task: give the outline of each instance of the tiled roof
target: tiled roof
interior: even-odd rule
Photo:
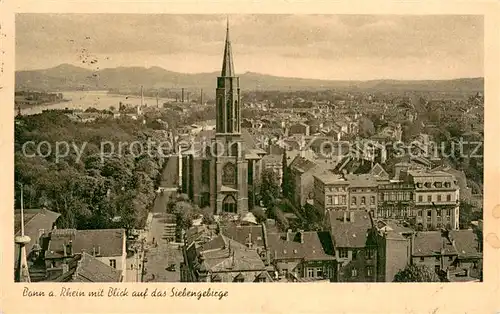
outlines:
[[[64,229],[57,229],[52,231],[48,249],[46,253],[46,258],[52,258],[63,257],[64,247],[71,239],[73,247],[73,252],[76,253],[86,252],[90,254],[96,253],[100,256],[107,257],[119,256],[123,255],[125,236],[125,229],[104,229],[86,230]]]
[[[40,230],[44,230],[45,232],[49,232],[60,215],[61,214],[45,209],[24,209],[24,234],[30,237],[31,241],[26,245],[26,251],[28,255],[31,251],[33,247],[39,240]],[[20,210],[15,210],[14,224],[14,229],[15,235],[20,235],[21,217]],[[16,244],[15,249],[15,262],[16,264],[19,255],[18,251],[18,247]]]
[[[335,247],[348,248],[353,248],[357,247],[361,248],[366,246],[367,244],[369,230],[371,229],[371,222],[367,212],[361,211],[353,211],[354,221],[343,221],[344,215],[344,211],[329,211],[328,216],[329,214],[331,232]],[[349,211],[345,213],[349,218]]]
[[[442,236],[441,231],[427,231],[425,232],[418,232],[415,236],[414,241],[413,256],[431,256],[440,255],[442,249],[444,255],[457,255],[457,251],[449,240]]]
[[[118,282],[122,281],[122,276],[121,272],[112,267],[111,267],[87,253],[77,254],[70,264],[70,268],[68,272],[59,277],[56,281],[71,282]]]
[[[287,233],[268,233],[268,239],[269,244],[268,247],[270,252],[271,258],[275,260],[290,259],[321,260],[330,260],[334,259],[333,252],[333,247],[331,238],[328,232],[302,231],[303,243],[300,242],[300,236],[299,232],[294,232],[290,233],[290,240],[287,240]]]
[[[243,245],[222,235],[221,234],[201,247],[195,248],[195,244],[188,249],[187,255],[190,261],[190,265],[196,269],[204,269],[212,274],[213,279],[217,279],[223,282],[232,282],[237,275],[241,274],[245,282],[252,282],[257,280],[258,276],[262,276],[266,268],[261,258],[257,253],[256,250],[250,249]],[[199,253],[203,258],[201,265],[198,259]],[[270,276],[267,280],[271,281]]]
[[[345,180],[343,178],[341,175],[330,173],[324,173],[322,174],[314,175],[314,177],[318,179],[320,181],[325,184],[336,184],[334,183],[343,184],[347,184],[349,183]]]
[[[257,246],[264,247],[264,241],[263,230],[261,225],[253,226],[239,226],[232,224],[224,226],[221,226],[221,234],[242,244],[246,244],[250,237],[253,244]]]
[[[477,236],[473,230],[457,230],[453,231],[450,231],[451,238],[455,241],[455,247],[460,258],[478,258],[482,257],[482,253],[479,250],[479,240]]]
[[[369,174],[356,174],[350,175],[352,174],[347,174],[346,177],[349,183],[350,187],[376,187],[378,184],[375,177],[373,175]]]

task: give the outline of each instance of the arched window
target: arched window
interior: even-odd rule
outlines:
[[[237,206],[235,198],[231,195],[227,195],[223,201],[223,212],[232,213],[236,213],[237,211]]]
[[[231,133],[233,130],[233,119],[232,104],[230,100],[227,101],[226,110],[226,126],[227,130],[226,131],[227,133]]]
[[[217,131],[222,132],[224,117],[223,119],[224,113],[223,106],[223,102],[221,97],[219,97],[217,103],[218,108],[217,109]]]
[[[222,184],[225,185],[231,185],[235,184],[236,178],[236,170],[234,164],[230,163],[228,163],[223,167],[222,180]]]
[[[238,156],[239,154],[239,144],[237,143],[235,143],[231,145],[231,156]]]
[[[236,101],[234,102],[235,114],[235,129],[238,133],[240,131],[239,128],[239,110],[238,101]]]

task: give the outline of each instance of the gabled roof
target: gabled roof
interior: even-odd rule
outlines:
[[[479,249],[479,241],[483,240],[478,238],[477,234],[472,230],[455,230],[450,232],[451,237],[455,242],[455,247],[460,258],[482,258],[482,253]]]
[[[70,268],[68,272],[55,279],[55,281],[64,282],[122,282],[122,273],[116,269],[106,264],[87,253],[77,254],[69,264]]]
[[[73,252],[76,253],[86,252],[90,254],[100,253],[100,256],[106,257],[121,256],[124,254],[125,229],[100,229],[86,230],[64,229],[56,229],[51,232],[50,240],[48,249],[46,252],[46,258],[56,258],[65,256],[63,247],[68,244],[71,239],[73,247]]]
[[[251,240],[254,245],[264,247],[264,238],[263,229],[261,225],[253,226],[255,225],[239,226],[235,224],[231,223],[220,227],[221,234],[242,244],[246,244],[251,237]]]
[[[427,231],[423,232],[418,232],[415,236],[414,241],[413,256],[431,256],[440,255],[442,250],[444,255],[457,255],[458,253],[452,243],[441,234],[441,231]]]
[[[329,232],[303,231],[302,234],[303,240],[301,244],[300,239],[300,232],[291,232],[289,235],[290,240],[287,240],[287,233],[269,233],[267,238],[269,243],[268,247],[270,252],[271,258],[275,260],[288,259],[322,260],[330,260],[334,259],[332,241]]]
[[[353,221],[343,221],[344,215],[344,211],[330,211],[328,212],[330,224],[330,228],[335,247],[346,248],[364,248],[367,244],[369,230],[372,228],[371,221],[367,213],[363,211],[355,211],[351,212],[354,216]],[[350,213],[346,212],[347,217],[349,217]]]

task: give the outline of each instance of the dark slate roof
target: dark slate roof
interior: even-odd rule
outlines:
[[[94,251],[104,257],[120,256],[124,254],[125,229],[102,229],[86,230],[64,229],[57,229],[52,231],[48,250],[46,253],[46,258],[53,258],[62,257],[64,251],[63,246],[68,244],[71,239],[73,246],[73,252],[76,253],[86,252],[90,254],[94,254]]]
[[[121,282],[123,278],[121,272],[112,267],[109,266],[91,255],[86,253],[75,255],[75,258],[69,262],[69,271],[56,279],[56,281],[69,282]]]
[[[321,260],[330,260],[334,259],[333,252],[333,246],[331,238],[328,232],[304,231],[303,233],[303,243],[300,242],[300,237],[299,232],[291,232],[289,242],[286,238],[286,233],[268,233],[268,240],[269,244],[268,247],[270,252],[271,258],[275,260],[290,259]]]
[[[371,229],[371,222],[368,213],[361,211],[353,211],[354,217],[354,221],[343,221],[344,213],[343,211],[329,211],[328,215],[329,215],[331,231],[335,247],[346,248],[361,248],[366,246],[367,244],[369,230]],[[346,213],[349,217],[349,212]]]

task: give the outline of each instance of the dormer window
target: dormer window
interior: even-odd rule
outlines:
[[[436,188],[442,188],[442,182],[435,182],[434,185]]]
[[[427,188],[431,188],[432,186],[430,182],[425,182],[424,186]]]
[[[449,182],[445,182],[444,185],[444,187],[449,188],[451,187],[451,183]]]

